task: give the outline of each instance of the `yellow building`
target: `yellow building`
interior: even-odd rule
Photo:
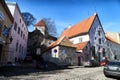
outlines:
[[[106,34],[110,36],[112,38],[118,43],[120,44],[120,33],[114,32],[106,32]]]
[[[13,23],[13,18],[4,0],[0,0],[0,66],[3,64],[8,62],[7,58],[9,57],[7,56],[8,54],[9,49],[8,51],[9,48],[8,47],[10,43],[10,42],[12,39],[10,35],[10,32],[11,26]]]

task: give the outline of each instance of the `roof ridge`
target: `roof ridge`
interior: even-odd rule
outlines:
[[[93,15],[85,19],[78,23],[67,29],[62,32],[61,36],[65,35],[65,36],[69,37],[69,38],[77,35],[81,33],[88,32],[89,32],[89,31],[94,20],[97,15],[96,13],[95,15]]]
[[[62,43],[60,42],[66,37],[64,36],[62,37],[61,37],[59,42],[58,43],[58,44]]]

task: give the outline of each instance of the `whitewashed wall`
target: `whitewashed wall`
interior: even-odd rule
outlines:
[[[78,40],[81,38],[82,38],[82,42],[90,41],[89,40],[89,35],[87,33],[86,35],[78,36],[71,38],[70,41],[74,43],[72,44],[75,44],[82,43]]]

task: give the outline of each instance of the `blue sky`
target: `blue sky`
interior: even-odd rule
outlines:
[[[58,34],[61,34],[62,31],[69,26],[69,24],[73,25],[85,19],[94,14],[94,12],[97,12],[101,22],[103,28],[105,32],[110,31],[115,32],[119,32],[120,34],[120,28],[119,30],[120,24],[119,26],[120,20],[120,0],[6,0],[9,1],[13,1],[17,2],[20,8],[21,12],[30,12],[37,20],[37,22],[43,18],[51,18],[55,23],[57,30]],[[30,28],[29,26],[29,31],[33,31],[33,26],[31,26]]]

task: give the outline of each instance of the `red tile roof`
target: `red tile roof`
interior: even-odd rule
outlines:
[[[56,41],[51,44],[48,48],[49,49],[54,47],[58,45],[66,46],[71,47],[77,48],[76,47],[72,42],[71,43],[67,37],[64,36],[60,38]]]
[[[77,45],[76,51],[77,50],[81,50],[88,44],[88,40],[87,42],[83,42],[75,45]]]
[[[75,36],[82,33],[88,33],[95,18],[97,14],[94,14],[94,15],[86,19],[81,22],[80,22],[77,24],[66,30],[62,32],[61,36],[65,36],[70,38],[71,37]]]
[[[105,35],[107,40],[108,40],[115,43],[119,44],[119,43],[109,36],[107,35]]]
[[[37,27],[46,26],[46,25],[43,19],[41,20],[37,23],[36,22],[35,27]]]

